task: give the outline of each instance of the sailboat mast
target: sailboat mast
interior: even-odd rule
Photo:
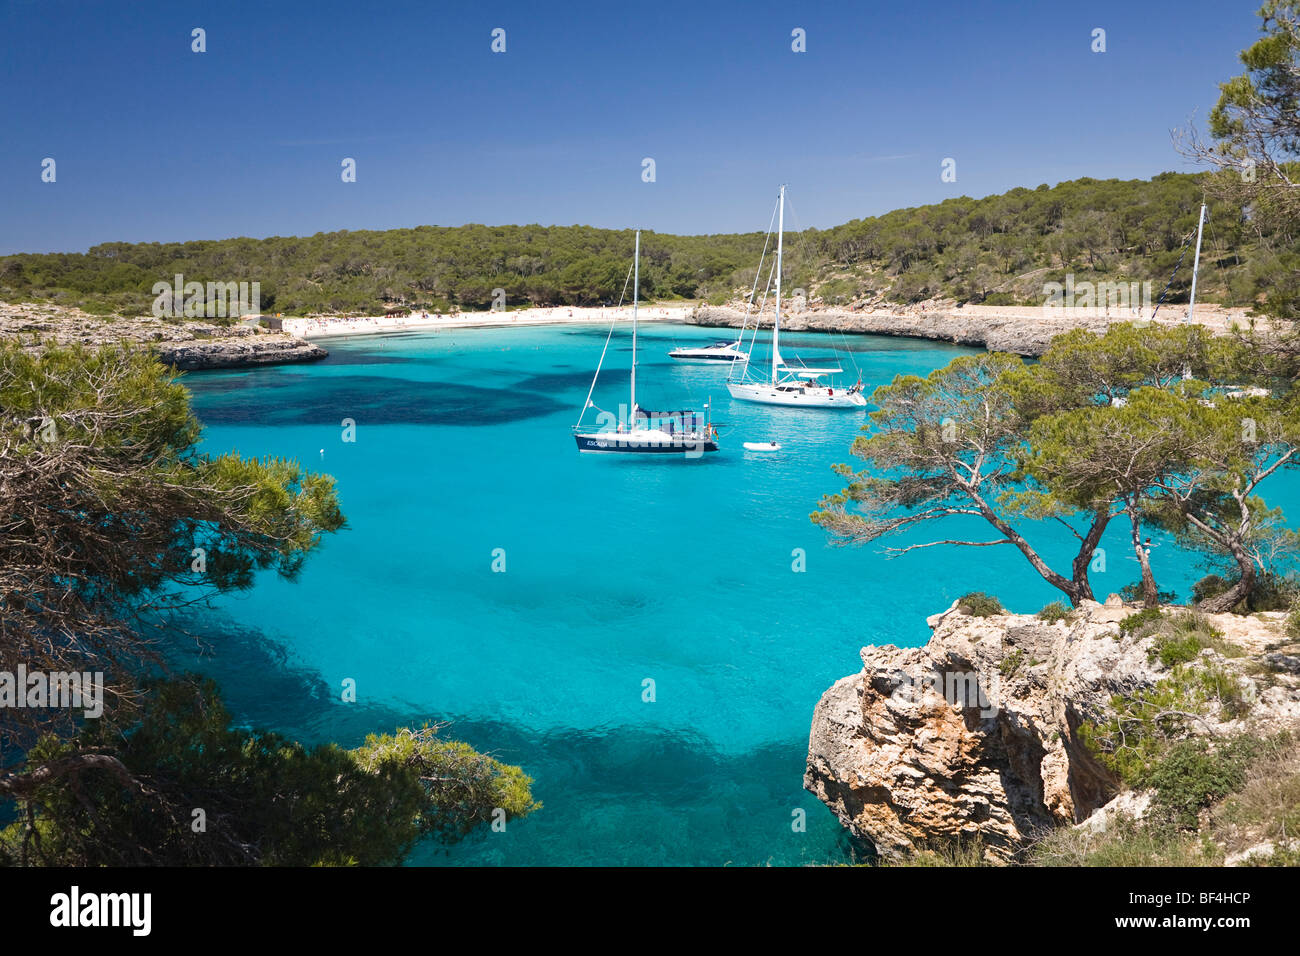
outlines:
[[[772,346],[772,383],[776,384],[778,380],[779,350],[778,345],[781,296],[781,282],[783,247],[783,232],[784,198],[785,186],[781,185],[779,196],[778,231],[778,243],[776,267],[775,300],[775,313]]]
[[[634,271],[634,305],[633,318],[632,351],[631,385],[629,414],[631,418],[630,426],[635,428],[636,416],[636,378],[637,356],[637,320],[639,285],[639,241],[640,231],[637,229],[635,236]]]
[[[1203,203],[1200,210],[1200,217],[1198,225],[1197,241],[1188,312],[1187,316],[1188,322],[1193,322],[1200,253],[1201,254],[1203,230],[1207,209],[1207,205]]]

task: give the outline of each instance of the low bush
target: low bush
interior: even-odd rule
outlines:
[[[999,600],[995,597],[984,592],[971,592],[958,599],[958,608],[968,615],[978,617],[988,617],[1004,613],[1004,609]]]

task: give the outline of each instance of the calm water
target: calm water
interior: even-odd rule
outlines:
[[[652,408],[700,407],[712,397],[724,451],[696,462],[630,461],[578,455],[569,433],[603,345],[606,328],[472,330],[330,341],[331,358],[316,365],[189,375],[209,450],[291,456],[336,476],[349,526],[327,540],[294,584],[271,577],[191,623],[207,650],[183,661],[216,677],[241,721],[353,746],[367,733],[422,720],[450,721],[450,733],[526,769],[545,808],[501,834],[486,834],[449,850],[426,848],[412,862],[464,864],[790,864],[848,859],[851,851],[836,820],[801,787],[811,713],[820,694],[835,680],[860,668],[858,649],[867,643],[921,644],[929,635],[923,619],[969,590],[988,590],[1016,610],[1033,611],[1057,597],[1011,549],[932,549],[888,561],[872,549],[833,547],[807,517],[821,495],[841,487],[829,466],[843,460],[865,414],[786,411],[730,401],[721,368],[675,365],[664,353],[676,343],[711,341],[717,333],[677,326],[652,326],[643,331],[638,398]],[[925,373],[966,350],[910,340],[856,336],[842,360],[851,375],[855,362],[869,388],[902,373]],[[619,330],[593,400],[606,409],[626,400],[630,338]],[[1138,577],[1117,522],[1108,572],[1094,578],[1102,595]],[[1156,558],[1162,586],[1185,588],[1194,570],[1167,547]],[[788,350],[812,359],[846,343],[790,335]],[[770,457],[744,453],[741,442],[775,438],[785,449]],[[339,701],[346,677],[357,681],[358,703]],[[342,441],[344,418],[356,420],[356,443]],[[806,833],[790,826],[800,808],[807,813]],[[504,552],[505,573],[492,571],[495,548]],[[794,571],[796,548],[806,554],[806,571]],[[655,702],[642,701],[646,680],[654,681]]]

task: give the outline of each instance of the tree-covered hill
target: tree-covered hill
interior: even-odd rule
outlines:
[[[260,282],[263,309],[292,315],[313,312],[375,312],[402,307],[487,309],[495,288],[503,288],[512,305],[588,305],[617,300],[625,282],[632,246],[632,231],[571,227],[468,225],[375,231],[343,231],[303,237],[241,238],[173,243],[104,243],[83,254],[23,254],[0,257],[0,300],[51,299],[101,314],[149,312],[154,283],[183,275],[186,282]],[[992,304],[1042,304],[1044,284],[1073,273],[1077,281],[1150,281],[1157,296],[1184,253],[1210,174],[1164,173],[1148,181],[1083,179],[977,199],[963,197],[850,222],[830,229],[787,233],[786,282],[831,305],[876,300],[905,303],[940,297]],[[1275,313],[1294,314],[1300,299],[1300,224],[1261,226],[1243,208],[1212,198],[1198,293],[1208,300],[1233,305],[1263,304]],[[641,293],[650,299],[701,298],[717,302],[749,291],[764,241],[762,232],[695,236],[642,233]],[[1170,291],[1172,301],[1185,301],[1192,273],[1189,251]]]

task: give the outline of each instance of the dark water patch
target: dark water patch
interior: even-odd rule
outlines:
[[[576,401],[580,404],[581,396],[590,385],[594,369],[589,371],[579,370],[564,372],[546,372],[531,374],[517,381],[512,387],[551,394],[578,394]],[[604,380],[609,375],[616,374],[624,378],[629,374],[625,371],[602,370],[601,379]]]
[[[198,395],[197,412],[207,425],[337,425],[344,416],[369,424],[433,424],[487,426],[544,417],[567,407],[548,396],[509,388],[484,388],[460,383],[415,381],[374,376],[315,377],[309,382],[270,382],[254,391]]]
[[[404,356],[394,351],[387,351],[380,348],[366,351],[348,349],[331,350],[328,356],[315,364],[321,366],[355,366],[375,365],[434,364],[432,357]]]
[[[181,378],[181,383],[197,397],[210,395],[231,394],[275,387],[282,382],[288,383],[287,375],[278,368],[259,368],[248,370],[235,371],[225,370],[188,373]]]

